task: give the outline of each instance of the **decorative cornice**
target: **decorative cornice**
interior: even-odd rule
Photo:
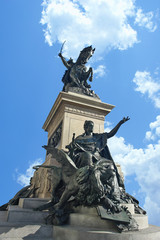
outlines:
[[[89,111],[85,111],[84,109],[71,107],[72,106],[68,107],[70,106],[65,106],[65,107],[64,111],[67,112],[74,114],[88,117],[92,117],[97,119],[104,120],[105,118],[105,116],[103,115],[97,114],[93,112]]]
[[[86,110],[87,114],[88,109],[93,109],[89,111],[91,112],[94,111],[100,112],[100,116],[106,116],[114,107],[114,105],[103,103],[101,100],[75,93],[67,92],[69,93],[64,92],[60,92],[49,114],[42,128],[46,131],[51,121],[60,107],[61,106],[65,104],[72,105],[77,108],[84,107],[82,108],[86,107],[87,111]],[[99,114],[95,114],[98,115],[99,115]],[[92,114],[94,114],[93,112]]]

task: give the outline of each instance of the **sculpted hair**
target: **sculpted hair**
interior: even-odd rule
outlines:
[[[90,120],[86,120],[84,124],[84,128],[85,130],[87,126],[91,123],[93,126],[94,124],[94,122]]]

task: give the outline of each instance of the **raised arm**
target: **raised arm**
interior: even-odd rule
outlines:
[[[110,138],[114,136],[117,132],[121,125],[130,119],[127,115],[126,119],[125,117],[112,129],[107,135],[108,138]]]
[[[58,55],[61,59],[65,67],[68,69],[71,67],[69,63],[68,65],[68,63],[62,55],[60,52]]]

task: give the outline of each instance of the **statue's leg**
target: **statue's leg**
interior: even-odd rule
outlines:
[[[70,79],[71,85],[76,85],[74,86],[80,87],[80,82],[75,73],[76,72],[71,71],[70,74]]]
[[[57,184],[53,186],[52,193],[51,192],[52,199],[50,200],[54,203],[56,203],[58,201],[58,197],[56,195],[56,189],[59,183],[57,183]]]
[[[93,166],[92,154],[89,152],[84,152],[80,154],[79,163],[78,165],[80,165],[76,167],[80,168],[85,166],[89,166],[87,165],[92,166]]]
[[[72,178],[66,187],[58,203],[54,205],[54,207],[56,210],[60,208],[62,208],[72,195],[76,194],[76,193],[79,189],[78,184],[75,178]]]

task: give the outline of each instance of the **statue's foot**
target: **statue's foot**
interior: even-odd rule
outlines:
[[[86,83],[83,85],[87,88],[91,88],[91,85],[87,83]]]
[[[38,206],[37,208],[33,208],[33,211],[41,211]]]
[[[43,204],[43,205],[36,208],[33,208],[34,211],[41,211],[45,210],[50,209],[53,205],[52,201],[47,202],[49,203]]]

